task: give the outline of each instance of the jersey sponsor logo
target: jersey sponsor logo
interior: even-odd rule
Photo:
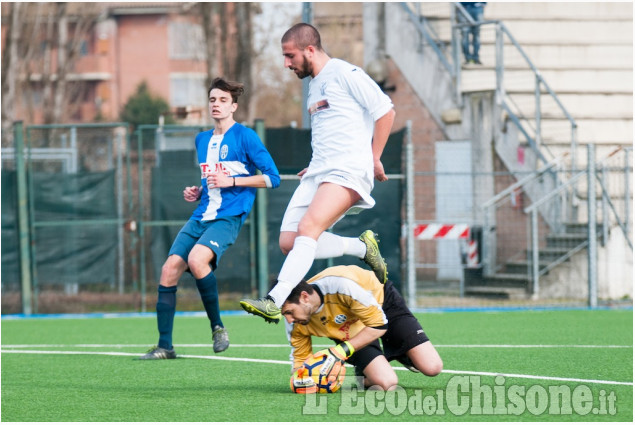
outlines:
[[[227,145],[223,145],[221,148],[220,154],[220,158],[223,159],[225,159],[227,157],[228,151],[228,147]]]
[[[356,323],[359,319],[355,319],[349,322],[345,322],[338,330],[345,334],[343,338],[340,339],[345,340],[349,340],[350,338],[350,329],[352,324]]]
[[[218,249],[219,245],[217,242],[216,242],[212,240],[210,240],[210,244],[216,246]]]
[[[208,163],[200,163],[201,174],[201,178],[206,178],[209,174],[218,173],[222,173],[226,175],[231,175],[230,171],[221,163],[210,164]]]
[[[210,164],[206,163],[200,163],[201,177],[202,178],[206,178],[209,173],[211,173],[212,170],[211,169]]]
[[[312,115],[320,111],[322,111],[330,108],[330,106],[328,102],[328,100],[324,99],[317,102],[310,106],[309,105],[308,111],[310,115]]]
[[[338,314],[334,319],[335,323],[340,324],[344,323],[347,319],[347,316],[342,314]]]

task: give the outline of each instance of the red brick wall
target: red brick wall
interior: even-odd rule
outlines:
[[[415,180],[415,220],[436,220],[435,195],[435,180],[432,174],[435,170],[435,142],[444,140],[448,140],[442,129],[433,118],[426,106],[418,96],[395,64],[390,59],[388,63],[389,75],[387,86],[395,86],[395,91],[388,92],[395,107],[396,117],[393,129],[400,129],[406,126],[408,120],[412,121],[412,140],[414,149],[415,165],[415,173],[423,172],[428,175],[416,175]],[[418,257],[415,261],[432,264],[436,262],[436,241],[417,242]],[[419,278],[434,277],[437,269],[420,269],[418,273]]]

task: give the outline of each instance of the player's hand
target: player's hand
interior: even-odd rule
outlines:
[[[212,173],[207,176],[207,183],[209,189],[220,188],[225,188],[233,186],[233,182],[234,182],[233,178],[223,173],[218,172]]]
[[[377,180],[381,182],[389,180],[385,173],[383,165],[380,160],[376,160],[375,162],[374,160],[374,175]]]
[[[309,168],[304,168],[304,169],[300,171],[300,172],[296,174],[301,178],[305,175],[308,169]]]
[[[346,360],[354,353],[354,349],[349,342],[345,341],[345,342],[336,346],[318,352],[314,354],[314,357],[320,357],[326,354],[327,358],[320,370],[320,376],[327,376],[329,381],[331,382],[336,380],[340,373],[341,368],[344,367],[345,360]]]
[[[189,186],[191,187],[186,187],[183,192],[184,200],[188,202],[195,202],[199,200],[200,198],[201,192],[199,187],[197,186]]]
[[[303,365],[292,374],[290,382],[292,391],[296,393],[305,394],[313,393],[317,392],[317,386],[314,380],[309,376],[308,371]]]

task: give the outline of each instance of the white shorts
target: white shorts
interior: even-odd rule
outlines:
[[[345,215],[356,214],[363,210],[372,208],[375,204],[375,200],[371,197],[370,192],[372,188],[367,181],[343,172],[339,171],[326,174],[306,177],[302,178],[299,185],[296,189],[286,209],[281,226],[281,231],[285,231],[296,232],[300,221],[305,214],[309,206],[313,199],[318,188],[321,183],[328,182],[354,190],[360,195],[361,199],[358,201],[343,215],[336,222],[342,219]]]

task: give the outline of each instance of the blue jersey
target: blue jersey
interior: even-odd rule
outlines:
[[[238,123],[234,123],[223,136],[214,136],[214,129],[197,134],[195,141],[198,160],[201,172],[201,182],[203,189],[199,205],[193,213],[191,219],[204,221],[227,216],[241,216],[243,223],[251,209],[255,198],[256,188],[248,187],[233,187],[208,189],[206,177],[206,173],[222,172],[231,177],[243,177],[255,175],[257,169],[261,171],[268,188],[278,187],[280,183],[280,177],[276,166],[271,156],[254,131]]]

